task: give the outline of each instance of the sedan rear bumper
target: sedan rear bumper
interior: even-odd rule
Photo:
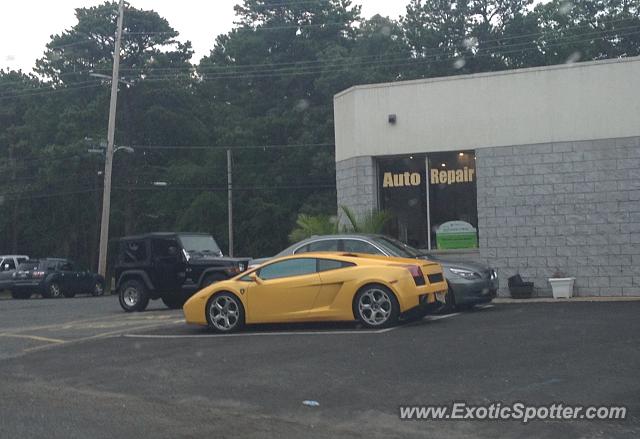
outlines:
[[[13,292],[40,293],[45,289],[42,283],[38,281],[16,281],[11,285],[10,290]]]
[[[453,280],[449,279],[449,285],[453,292],[455,297],[456,304],[461,305],[468,305],[486,303],[490,302],[496,297],[499,285],[497,277],[493,279],[461,280]]]

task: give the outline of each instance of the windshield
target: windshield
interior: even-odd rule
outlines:
[[[180,240],[184,249],[190,254],[212,254],[221,256],[222,252],[213,238],[214,237],[202,235],[181,235]]]

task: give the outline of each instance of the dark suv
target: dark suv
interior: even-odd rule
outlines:
[[[95,296],[104,294],[104,280],[100,275],[87,271],[80,270],[71,260],[59,258],[42,258],[44,259],[31,260],[21,263],[13,275],[11,289],[12,296],[17,299],[28,299],[33,294],[40,294],[43,298],[73,297],[77,294],[91,294]]]
[[[230,278],[247,269],[250,258],[225,258],[213,237],[207,234],[189,233],[152,233],[143,235],[126,237],[119,240],[115,270],[116,288],[122,308],[127,312],[142,311],[146,308],[150,299],[162,299],[165,305],[173,309],[181,308],[189,297],[204,287],[212,283]]]

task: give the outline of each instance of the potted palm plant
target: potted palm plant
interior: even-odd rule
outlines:
[[[559,270],[556,270],[549,279],[549,283],[551,284],[552,292],[554,298],[568,298],[572,297],[573,293],[573,289],[575,278],[566,276],[566,274]]]

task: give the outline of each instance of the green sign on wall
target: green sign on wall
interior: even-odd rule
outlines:
[[[476,248],[478,247],[477,230],[469,223],[462,221],[449,221],[439,226],[436,232],[436,241],[438,249],[453,249]]]

